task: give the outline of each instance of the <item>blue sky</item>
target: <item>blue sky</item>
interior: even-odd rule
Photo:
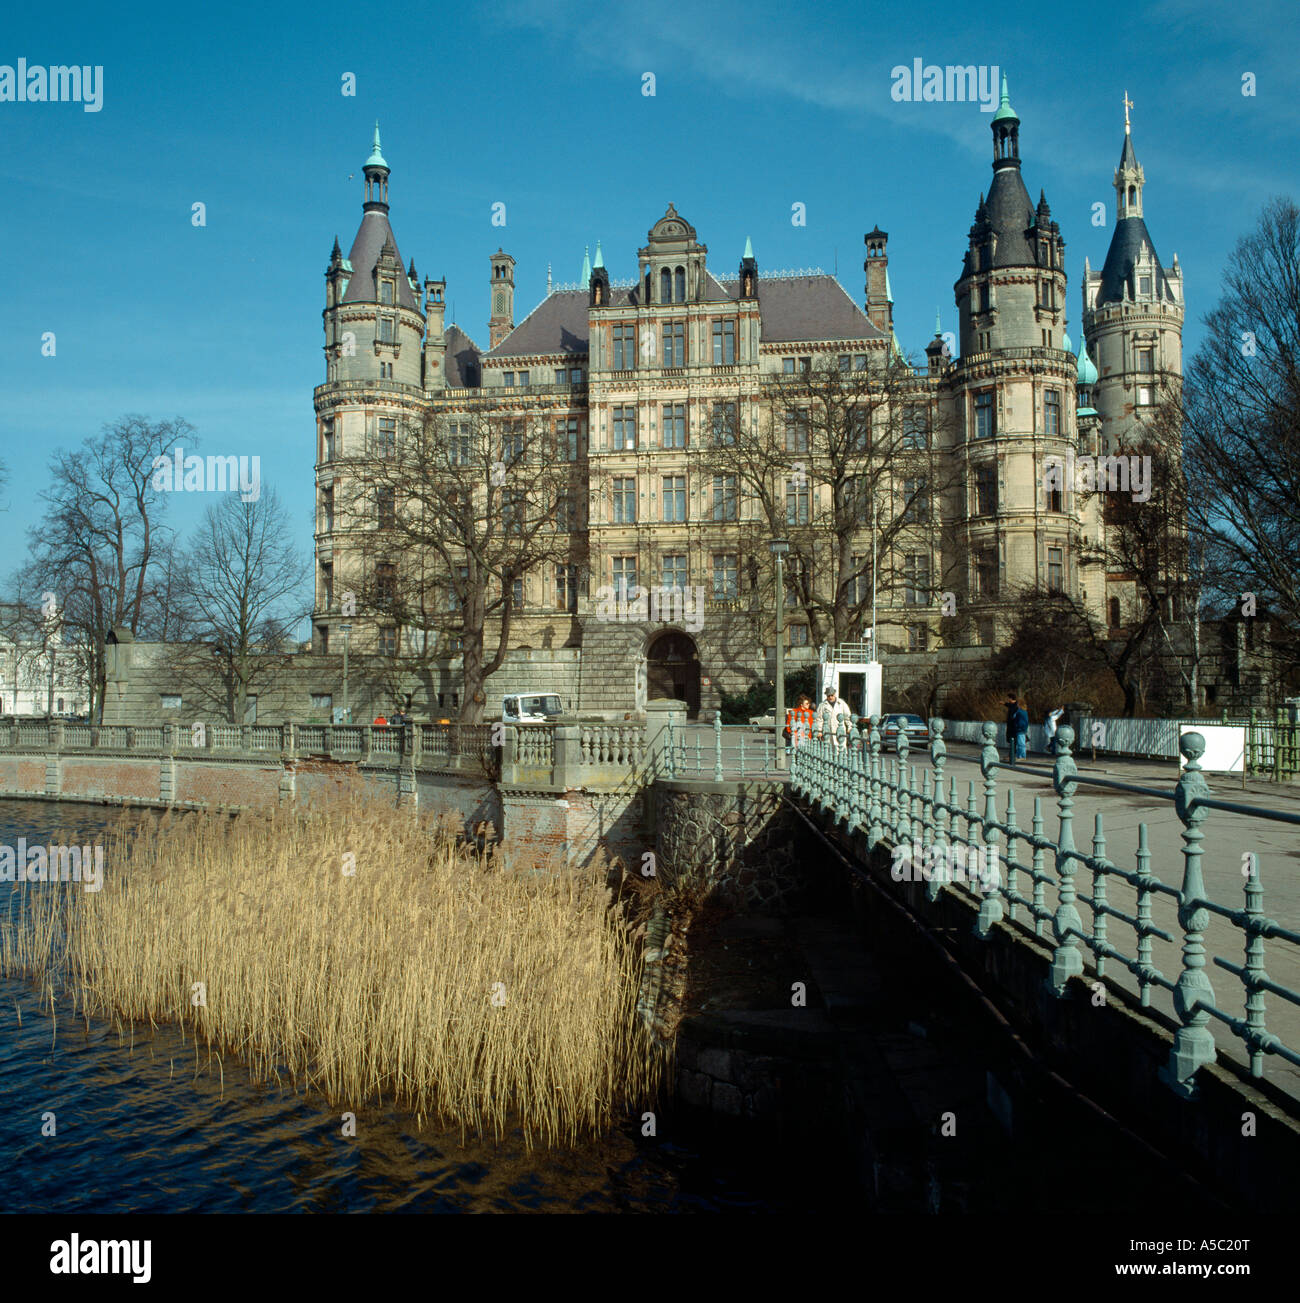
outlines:
[[[361,215],[361,167],[377,117],[391,170],[391,217],[403,258],[446,278],[456,321],[485,346],[489,255],[501,244],[516,257],[516,320],[544,295],[548,259],[558,281],[577,279],[585,245],[601,240],[612,277],[635,275],[635,252],[669,201],[696,226],[716,271],[733,272],[748,235],[763,270],[821,265],[862,301],[863,232],[887,229],[897,331],[904,350],[920,352],[932,333],[936,305],[947,329],[956,329],[952,292],[978,196],[991,177],[990,115],[969,104],[894,102],[890,69],[904,63],[996,65],[1008,73],[1029,192],[1044,190],[1067,243],[1070,331],[1077,340],[1082,260],[1103,261],[1111,229],[1090,224],[1095,201],[1113,218],[1112,173],[1122,147],[1124,90],[1133,101],[1133,140],[1147,177],[1144,214],[1163,261],[1181,257],[1189,308],[1186,348],[1195,350],[1228,254],[1271,195],[1295,192],[1300,112],[1293,64],[1300,10],[1283,0],[1232,7],[1215,0],[1063,7],[998,4],[974,8],[833,3],[802,10],[776,3],[671,7],[507,2],[483,6],[134,6],[124,13],[86,4],[11,13],[0,41],[0,63],[103,65],[103,107],[0,102],[5,291],[0,319],[0,453],[11,474],[0,508],[5,573],[22,558],[51,455],[127,412],[189,419],[208,453],[255,455],[289,508],[304,551],[312,539],[313,387],[322,380],[323,273],[335,233],[347,251]],[[183,530],[205,504],[201,495],[177,495],[169,519]],[[57,356],[41,357],[43,332],[56,332]],[[493,203],[506,203],[507,226],[491,226]],[[340,94],[344,72],[357,74],[356,97]],[[207,226],[191,225],[192,203],[206,204]],[[793,203],[806,205],[807,225],[791,225]],[[654,72],[656,95],[642,95],[643,73]],[[1246,72],[1257,78],[1254,98],[1240,93]]]

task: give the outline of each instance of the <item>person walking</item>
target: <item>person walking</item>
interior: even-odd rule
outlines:
[[[819,740],[829,731],[837,746],[844,746],[848,728],[851,723],[851,714],[847,705],[839,699],[836,686],[830,685],[825,688],[824,699],[816,714],[816,735]]]
[[[784,735],[788,745],[794,747],[806,741],[812,736],[814,721],[814,712],[810,696],[802,692],[798,697],[796,706],[788,710]]]
[[[1061,707],[1048,711],[1044,723],[1044,729],[1047,753],[1054,756],[1056,752],[1056,736],[1059,718],[1065,713]]]
[[[1020,706],[1015,694],[1008,694],[1006,701],[1006,735],[1010,765],[1015,766],[1017,758],[1023,758],[1025,754],[1024,745],[1028,729],[1028,715]]]

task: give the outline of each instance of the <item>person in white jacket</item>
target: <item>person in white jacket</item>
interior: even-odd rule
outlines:
[[[836,745],[843,746],[852,722],[851,713],[846,703],[839,699],[836,688],[829,685],[825,690],[824,699],[818,709],[815,722],[815,734],[819,740],[828,735],[833,738]]]
[[[1045,743],[1048,754],[1055,754],[1056,748],[1056,735],[1059,719],[1064,713],[1063,708],[1057,708],[1048,712],[1045,719],[1044,728]]]

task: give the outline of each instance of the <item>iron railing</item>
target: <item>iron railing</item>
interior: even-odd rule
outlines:
[[[1179,1025],[1161,1079],[1184,1096],[1196,1095],[1196,1071],[1217,1058],[1212,1019],[1242,1042],[1252,1076],[1261,1078],[1269,1054],[1300,1066],[1300,1051],[1266,1028],[1265,994],[1300,1008],[1300,993],[1267,976],[1265,942],[1283,943],[1288,964],[1296,962],[1300,933],[1265,915],[1260,855],[1243,853],[1244,902],[1237,905],[1209,898],[1202,869],[1204,821],[1217,810],[1288,824],[1300,824],[1300,815],[1213,798],[1199,763],[1206,741],[1194,731],[1178,740],[1186,766],[1172,791],[1080,775],[1073,757],[1074,729],[1058,728],[1056,757],[1050,775],[1057,797],[1057,837],[1047,836],[1041,797],[1035,797],[1030,829],[1020,826],[1010,786],[999,814],[997,725],[985,722],[979,763],[982,791],[970,780],[965,804],[959,802],[957,778],[946,774],[945,721],[932,718],[928,768],[909,764],[909,740],[900,734],[895,759],[883,754],[879,718],[872,716],[868,738],[844,730],[836,740],[812,740],[791,753],[791,788],[855,832],[893,849],[895,869],[924,878],[930,901],[943,890],[966,891],[980,902],[975,934],[985,939],[1003,919],[1042,937],[1049,926],[1054,944],[1050,985],[1059,998],[1084,970],[1084,951],[1089,952],[1097,980],[1116,988],[1112,964],[1132,975],[1143,1007],[1157,988],[1169,993]],[[1165,882],[1153,870],[1147,822],[1139,823],[1132,870],[1109,859],[1102,813],[1096,813],[1090,851],[1075,848],[1074,797],[1080,782],[1172,803],[1183,828],[1182,885]],[[1241,940],[1244,964],[1213,954],[1214,965],[1233,975],[1244,989],[1244,1018],[1220,1008],[1207,970],[1205,933],[1212,915],[1231,925]],[[1181,945],[1180,972],[1172,981],[1153,964],[1153,938]],[[1177,932],[1160,925],[1153,910],[1166,897],[1176,903]],[[1132,912],[1111,904],[1109,889],[1120,886],[1134,896]],[[1127,951],[1117,946],[1111,925],[1131,930],[1133,941]],[[1091,926],[1084,925],[1079,901],[1090,909]],[[1092,875],[1081,889],[1079,873]]]

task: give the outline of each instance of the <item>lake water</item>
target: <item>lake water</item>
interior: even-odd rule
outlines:
[[[25,981],[0,977],[0,1204],[6,1211],[181,1212],[788,1211],[815,1211],[819,1196],[804,1186],[795,1192],[742,1160],[672,1143],[664,1137],[643,1140],[632,1120],[622,1132],[574,1151],[526,1150],[520,1138],[462,1144],[459,1135],[418,1128],[412,1117],[379,1106],[358,1113],[356,1139],[341,1135],[341,1117],[319,1098],[251,1084],[240,1063],[227,1056],[223,1070],[171,1027],[120,1036],[105,1020],[73,1020],[65,1003],[51,1020],[48,996]],[[56,839],[71,845],[93,840],[120,815],[106,807],[0,800],[0,844]],[[0,884],[0,908],[10,908],[10,893],[38,888]],[[55,1114],[56,1136],[42,1136],[42,1114]]]

